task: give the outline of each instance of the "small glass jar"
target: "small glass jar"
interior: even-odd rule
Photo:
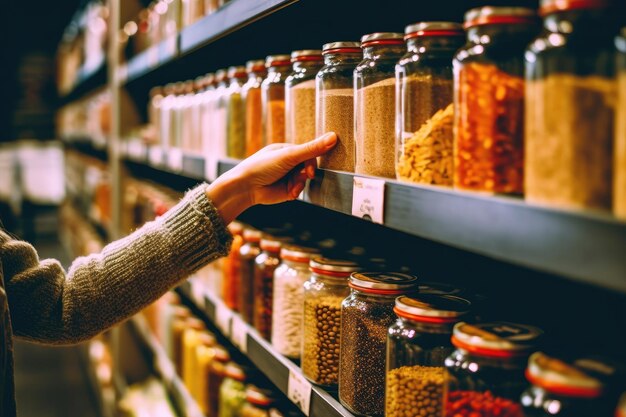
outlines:
[[[161,131],[160,129],[161,123],[160,119],[161,115],[161,105],[164,97],[163,95],[163,87],[155,87],[150,90],[150,100],[148,106],[148,123],[150,127],[150,132],[148,144],[153,145],[160,144],[161,139],[160,135]]]
[[[362,37],[361,44],[363,51],[363,59],[354,71],[355,105],[354,119],[355,123],[355,173],[360,174],[392,178],[396,178],[395,167],[395,91],[396,87],[395,76],[395,65],[404,54],[406,50],[401,33],[373,33]]]
[[[238,287],[239,291],[237,310],[246,323],[252,324],[253,317],[254,295],[255,259],[261,252],[260,243],[262,235],[260,231],[254,229],[246,228],[243,233],[243,237],[244,243],[241,247],[240,252],[240,270]]]
[[[285,80],[291,68],[290,55],[271,55],[266,58],[265,64],[268,71],[266,77],[261,84],[262,99],[263,131],[264,129],[263,144],[265,145],[285,142]]]
[[[193,328],[189,328],[184,331],[183,336],[182,369],[180,376],[185,385],[192,396],[197,399],[198,397],[197,383],[200,378],[197,357],[197,349],[201,346],[214,347],[217,343],[214,335],[210,334],[206,329],[202,330],[197,330]]]
[[[220,345],[210,346],[200,345],[196,351],[197,359],[197,365],[201,376],[198,380],[196,385],[197,393],[196,399],[203,413],[208,417],[217,417],[218,413],[219,390],[225,376],[226,365],[230,359],[229,352]]]
[[[183,375],[183,367],[185,344],[184,338],[185,332],[192,331],[200,332],[206,330],[206,327],[203,321],[195,317],[187,317],[183,316],[179,318],[175,318],[172,322],[172,361],[174,364],[178,375]]]
[[[249,385],[246,390],[246,401],[241,410],[240,417],[275,417],[270,411],[275,401],[272,396],[272,392],[270,390],[262,389],[253,385]]]
[[[455,162],[454,183],[456,188],[492,193],[523,194],[524,142],[524,70],[523,59],[524,49],[536,33],[536,17],[533,9],[504,7],[483,7],[469,10],[465,16],[465,27],[467,31],[467,44],[457,52],[453,61],[454,73],[454,121],[455,143],[454,154]]]
[[[181,134],[180,143],[180,168],[182,168],[182,152],[190,152],[194,148],[192,144],[195,126],[192,121],[192,107],[194,103],[193,99],[195,94],[194,87],[194,83],[192,80],[188,80],[183,83],[183,92],[180,97],[179,112],[180,110],[180,123],[181,125],[180,130]]]
[[[243,234],[243,225],[238,222],[233,222],[227,227],[233,236],[233,241],[228,255],[224,260],[223,265],[223,284],[222,293],[224,302],[231,310],[238,311],[238,298],[240,270],[241,257],[240,250],[244,243]]]
[[[223,69],[215,72],[215,81],[216,85],[211,98],[211,102],[208,106],[208,126],[206,131],[208,132],[207,143],[206,163],[208,164],[207,170],[209,181],[217,177],[217,169],[219,160],[226,155],[227,127],[227,112],[228,102],[227,97],[229,82],[227,75],[227,70]]]
[[[315,136],[315,79],[317,72],[323,67],[322,50],[298,50],[291,53],[292,71],[285,81],[285,139],[287,143],[301,144],[313,140]]]
[[[524,408],[524,417],[548,417],[552,416],[565,417],[611,416],[615,406],[616,398],[608,398],[605,394],[605,386],[604,382],[614,374],[615,370],[611,365],[593,359],[582,359],[569,363],[557,358],[550,357],[538,351],[530,357],[526,374],[528,381],[532,384],[522,395],[520,400]]]
[[[453,141],[454,137],[452,129],[454,116],[453,103],[453,81],[452,60],[457,50],[464,44],[464,32],[461,24],[450,22],[423,22],[407,26],[405,30],[405,38],[407,45],[407,52],[396,66],[396,82],[398,86],[396,101],[397,120],[400,125],[396,131],[397,149],[396,172],[398,180],[418,183],[449,186],[453,186]]]
[[[362,52],[359,42],[334,42],[325,44],[323,48],[324,65],[316,75],[316,127],[315,136],[318,137],[329,131],[335,132],[337,136],[337,143],[333,149],[319,158],[319,167],[325,169],[354,172],[355,145],[354,140],[354,90],[353,71],[362,59]]]
[[[615,13],[609,6],[611,2],[598,1],[542,0],[540,10],[543,20],[544,31],[527,47],[526,60],[526,195],[528,201],[567,207],[611,209],[615,89],[614,38],[618,30]]]
[[[304,283],[304,311],[301,365],[305,377],[315,384],[330,388],[336,388],[338,381],[341,323],[341,305],[343,301],[350,293],[348,285],[348,279],[352,273],[360,270],[359,265],[354,261],[330,259],[322,257],[314,257],[310,263],[310,279]]]
[[[243,159],[245,156],[245,110],[242,95],[242,88],[247,76],[245,67],[241,66],[229,67],[228,77],[230,82],[227,94],[227,150],[226,155],[231,158],[238,159]]]
[[[175,93],[176,89],[174,83],[169,83],[164,88],[163,92],[164,96],[160,108],[160,118],[159,116],[160,123],[159,136],[161,141],[160,144],[163,155],[164,155],[169,147],[169,143],[173,128],[172,126],[174,122],[173,115],[173,108],[176,101],[176,97]],[[163,161],[161,157],[161,164]]]
[[[231,361],[226,367],[225,372],[225,377],[220,387],[219,400],[218,417],[241,417],[241,410],[245,402],[246,394],[245,383],[246,385],[246,375],[243,368]]]
[[[447,373],[444,367],[444,360],[454,351],[450,339],[454,325],[471,310],[471,303],[465,299],[449,295],[419,294],[412,297],[402,296],[397,298],[394,310],[399,319],[389,329],[387,343],[387,359],[385,416],[394,417],[410,415],[413,411],[424,417],[440,417],[444,415],[447,393]]]
[[[403,295],[413,295],[418,289],[418,279],[413,275],[389,272],[385,273],[364,273],[356,272],[351,275],[349,282],[351,293],[342,303],[341,312],[341,335],[339,373],[339,400],[352,413],[363,416],[383,416],[385,409],[385,370],[387,337],[388,329],[395,321],[394,309],[396,297]]]
[[[261,84],[267,73],[264,60],[253,60],[246,63],[246,70],[249,78],[242,88],[242,95],[245,105],[245,156],[248,157],[260,150],[263,146],[263,120],[262,113]]]
[[[212,111],[211,107],[213,95],[216,88],[215,74],[211,73],[205,74],[204,88],[200,95],[200,137],[202,154],[206,156],[208,154],[209,138],[211,134],[210,129],[210,112]]]
[[[506,416],[511,417],[524,417],[519,398],[526,386],[524,372],[528,358],[543,333],[540,329],[525,325],[501,322],[470,325],[466,323],[458,323],[453,330],[452,343],[457,348],[444,362],[449,375],[449,386],[447,410],[448,414],[461,413],[466,416],[476,412],[482,417]],[[501,414],[495,414],[498,409]]]
[[[626,117],[623,116],[626,114],[626,26],[621,30],[621,36],[616,39],[617,53],[617,69],[618,97],[616,111],[617,118],[616,125],[615,150],[614,184],[613,187],[614,192],[613,201],[614,212],[617,217],[626,218]]]
[[[316,254],[316,250],[295,246],[286,246],[281,249],[280,256],[282,262],[274,273],[274,279],[271,340],[272,344],[280,354],[293,359],[299,359],[301,351],[304,284],[310,277],[309,264],[311,256]]]
[[[274,273],[280,263],[280,259],[281,241],[274,237],[265,234],[260,243],[261,253],[257,256],[255,260],[253,298],[253,314],[252,323],[262,337],[268,340],[271,338],[272,310],[273,283]]]

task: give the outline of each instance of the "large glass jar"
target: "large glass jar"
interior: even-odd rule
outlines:
[[[204,376],[199,373],[199,370],[197,359],[197,351],[200,346],[204,346],[211,347],[216,346],[217,342],[214,336],[206,330],[198,330],[190,328],[184,331],[183,338],[182,367],[181,378],[190,393],[194,398],[198,399],[198,381]]]
[[[615,87],[614,38],[617,32],[615,15],[608,7],[609,2],[600,1],[542,0],[540,11],[544,18],[542,34],[529,45],[526,54],[526,148],[526,197],[528,201],[564,206],[611,209]]]
[[[205,159],[209,152],[209,142],[211,134],[210,116],[212,111],[213,97],[216,87],[215,75],[211,72],[205,76],[205,87],[200,95],[200,130],[201,152],[205,157]]]
[[[525,417],[548,417],[553,416],[564,417],[611,416],[617,400],[605,386],[605,381],[613,376],[615,370],[612,366],[594,359],[580,359],[571,363],[537,352],[530,357],[526,374],[527,378],[532,385],[521,395],[521,402],[524,407]]]
[[[203,321],[195,317],[189,317],[183,316],[175,318],[172,322],[172,362],[173,362],[178,375],[183,375],[184,357],[185,343],[184,336],[186,332],[194,331],[196,332],[205,331],[206,327]]]
[[[262,234],[258,230],[246,228],[243,233],[244,243],[240,250],[239,294],[238,301],[237,310],[241,316],[247,323],[251,324],[253,316],[254,294],[253,292],[254,286],[255,262],[256,257],[261,253],[260,243]]]
[[[263,78],[267,76],[264,60],[253,60],[246,63],[246,70],[249,78],[242,88],[242,95],[245,105],[245,139],[246,157],[250,156],[255,153],[263,147],[263,123],[262,112],[261,85]]]
[[[532,9],[501,7],[483,7],[468,11],[465,16],[465,26],[467,30],[467,44],[456,53],[454,60],[454,121],[455,143],[454,154],[455,162],[454,183],[456,188],[494,193],[523,194],[524,142],[524,71],[523,56],[525,48],[536,33],[535,13]]]
[[[334,131],[337,136],[337,144],[333,149],[319,158],[319,168],[354,172],[355,145],[354,140],[354,88],[353,73],[355,68],[362,59],[362,51],[358,42],[334,42],[325,44],[323,48],[324,65],[316,75],[316,127],[315,136],[318,137],[327,132]]]
[[[310,259],[316,252],[315,250],[296,246],[286,246],[281,249],[280,256],[282,262],[274,273],[274,280],[271,343],[279,353],[293,359],[299,359],[301,350],[304,284],[310,277],[309,264]]]
[[[617,117],[616,126],[615,149],[614,186],[613,206],[615,215],[622,218],[626,218],[626,115],[626,84],[626,27],[621,30],[621,36],[616,39],[617,52],[617,66],[618,96],[616,112]]]
[[[264,138],[263,143],[265,145],[285,142],[285,80],[289,73],[291,68],[290,55],[271,55],[266,58],[267,77],[263,80],[261,87],[262,95],[262,106]]]
[[[363,51],[363,59],[354,71],[355,105],[354,121],[355,125],[355,173],[391,178],[395,178],[395,91],[396,87],[395,78],[395,65],[404,54],[406,50],[401,33],[373,33],[362,37],[361,44]]]
[[[291,53],[292,71],[285,81],[285,140],[289,143],[300,144],[305,143],[315,138],[315,79],[317,72],[323,67],[322,50],[298,50]]]
[[[246,397],[245,392],[246,375],[243,369],[238,365],[231,361],[226,367],[225,372],[225,377],[220,388],[219,400],[218,417],[241,417],[241,410],[245,402]]]
[[[421,294],[413,297],[401,296],[396,299],[395,312],[399,319],[388,330],[387,349],[385,401],[385,417],[401,417],[414,414],[424,417],[443,417],[445,409],[447,394],[447,373],[444,367],[444,360],[454,351],[450,339],[454,325],[470,311],[471,303],[465,299],[447,295]]]
[[[218,417],[219,394],[220,388],[225,376],[226,366],[230,359],[230,356],[227,350],[220,346],[203,346],[197,348],[197,364],[200,371],[201,378],[197,381],[197,401],[206,417]]]
[[[208,127],[207,148],[206,158],[208,179],[211,180],[215,179],[217,175],[217,169],[219,160],[226,155],[227,119],[227,106],[228,102],[227,97],[229,82],[227,75],[227,70],[222,69],[215,72],[215,81],[216,85],[215,89],[211,95],[211,102],[208,106]]]
[[[386,347],[388,328],[395,322],[394,308],[396,296],[416,293],[418,281],[416,276],[400,273],[364,273],[356,272],[351,275],[349,282],[351,293],[342,303],[341,312],[341,333],[339,375],[339,398],[342,404],[355,414],[363,416],[383,416],[385,408],[385,375]]]
[[[519,398],[526,386],[524,374],[528,357],[535,347],[543,331],[531,326],[501,322],[470,325],[466,323],[458,323],[454,328],[452,342],[457,349],[444,361],[449,374],[449,386],[447,410],[448,415],[477,413],[482,417],[524,417]],[[496,414],[496,408],[501,414]]]
[[[253,294],[254,294],[252,323],[262,337],[269,340],[271,337],[273,285],[274,273],[280,263],[280,259],[281,241],[266,234],[260,243],[261,253],[255,258],[254,283]]]
[[[349,294],[348,280],[351,274],[359,270],[359,266],[356,262],[345,260],[330,259],[322,257],[314,257],[310,263],[311,276],[304,286],[304,313],[301,364],[304,376],[313,383],[330,388],[337,387],[338,381],[341,322],[341,305],[343,301]]]
[[[275,401],[272,396],[272,392],[270,390],[262,389],[253,385],[249,385],[246,390],[246,401],[241,410],[241,417],[276,417],[270,411]]]
[[[241,257],[240,250],[244,243],[243,234],[243,225],[238,222],[233,222],[227,227],[233,236],[233,241],[228,255],[224,260],[223,265],[223,283],[222,294],[224,302],[231,310],[238,311],[238,294],[240,287],[240,267]]]
[[[423,22],[407,26],[404,32],[408,50],[396,66],[396,82],[398,86],[396,101],[397,122],[401,125],[396,130],[397,148],[396,173],[398,179],[410,182],[449,186],[453,185],[453,80],[452,61],[454,54],[464,43],[464,32],[461,24],[449,22]]]
[[[226,155],[231,158],[240,159],[244,159],[246,146],[245,141],[245,110],[242,95],[242,87],[247,77],[245,67],[241,66],[229,67],[228,77],[230,82],[227,94],[227,151]]]

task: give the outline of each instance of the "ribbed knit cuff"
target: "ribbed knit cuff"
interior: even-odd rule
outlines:
[[[162,216],[160,220],[170,231],[172,250],[177,252],[184,268],[187,273],[191,273],[220,257],[227,255],[232,241],[232,237],[216,208],[208,198],[206,194],[207,184],[203,184],[189,191],[179,203]]]

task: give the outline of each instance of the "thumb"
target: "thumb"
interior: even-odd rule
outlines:
[[[315,158],[322,155],[332,149],[335,145],[337,141],[337,135],[333,132],[328,132],[318,138],[306,143],[285,148],[280,151],[285,153],[285,158],[288,160],[290,165],[295,166],[304,162]]]

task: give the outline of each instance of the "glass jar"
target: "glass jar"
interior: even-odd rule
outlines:
[[[528,380],[532,385],[521,395],[521,402],[524,407],[525,417],[548,417],[552,416],[569,417],[612,416],[617,398],[608,398],[605,394],[605,382],[615,371],[611,365],[590,359],[581,359],[571,363],[537,352],[530,357],[526,374]]]
[[[453,330],[452,343],[457,348],[444,362],[449,375],[449,386],[447,410],[448,414],[461,413],[469,416],[476,412],[482,417],[523,417],[523,412],[519,400],[526,385],[524,374],[525,366],[529,356],[543,332],[537,328],[519,324],[498,322],[476,324],[458,323]],[[496,408],[501,414],[496,414]]]
[[[170,167],[176,168],[179,155],[182,163],[182,144],[184,131],[183,126],[183,112],[188,86],[185,82],[178,82],[174,84],[174,98],[170,110],[170,126],[169,135],[166,137],[169,139],[167,147],[165,162]]]
[[[385,375],[386,347],[388,328],[395,322],[394,308],[396,296],[416,293],[418,281],[416,276],[400,273],[364,273],[356,272],[351,275],[349,282],[351,293],[343,302],[341,308],[341,335],[339,373],[339,400],[352,413],[363,416],[383,416],[385,408]]]
[[[291,68],[290,55],[271,55],[266,58],[265,64],[268,72],[266,77],[261,84],[262,100],[263,128],[264,132],[263,137],[263,145],[285,142],[285,80]]]
[[[299,359],[301,351],[304,284],[310,277],[309,264],[311,256],[315,255],[316,250],[295,246],[286,246],[281,249],[280,256],[282,262],[274,273],[274,280],[271,343],[281,355],[294,359]]]
[[[208,152],[208,146],[209,142],[208,139],[210,135],[210,122],[209,118],[211,109],[210,106],[214,91],[216,90],[215,74],[211,73],[205,74],[204,88],[200,94],[200,137],[202,153],[207,156]]]
[[[233,241],[228,256],[224,259],[223,266],[223,284],[222,293],[225,304],[233,311],[238,311],[238,292],[240,288],[239,282],[241,257],[240,250],[244,242],[243,235],[243,225],[238,222],[233,222],[227,227],[233,236]]]
[[[261,254],[260,242],[262,235],[260,231],[254,229],[246,228],[243,233],[243,237],[244,243],[241,247],[240,252],[240,266],[239,283],[238,287],[239,291],[237,309],[243,320],[252,325],[253,314],[254,296],[255,258]]]
[[[246,379],[246,375],[243,368],[231,361],[226,367],[225,372],[225,377],[220,387],[219,400],[218,417],[241,417],[241,410],[245,402],[246,394],[245,387]]]
[[[212,347],[204,346],[200,346],[197,351],[198,365],[202,377],[198,382],[197,388],[198,392],[198,396],[197,400],[204,414],[208,417],[217,417],[219,406],[219,394],[221,385],[225,377],[226,367],[231,358],[228,351],[221,346],[217,345]]]
[[[272,312],[273,281],[274,273],[280,263],[280,259],[281,241],[266,234],[260,243],[261,252],[255,259],[253,298],[253,316],[252,323],[263,338],[269,340],[271,336]]]
[[[161,139],[160,134],[160,129],[161,123],[160,119],[161,113],[161,105],[164,97],[163,95],[163,87],[155,87],[150,90],[150,99],[148,107],[148,123],[150,127],[150,132],[148,144],[153,145],[160,144]]]
[[[454,154],[455,162],[454,183],[456,188],[494,193],[523,194],[524,142],[524,78],[523,51],[536,33],[535,11],[525,8],[501,7],[483,7],[469,10],[465,16],[465,27],[467,31],[467,44],[457,52],[453,60],[454,76],[454,121],[455,143]]]
[[[192,122],[192,107],[194,103],[193,99],[195,94],[194,87],[194,81],[188,80],[183,83],[183,93],[180,97],[180,103],[179,107],[180,111],[180,120],[181,126],[180,131],[181,131],[179,159],[180,165],[180,169],[182,169],[182,153],[191,151],[193,147],[192,142],[195,127]],[[175,161],[173,165],[177,165]]]
[[[176,129],[171,125],[174,123],[173,114],[173,109],[176,100],[175,89],[175,85],[172,83],[168,83],[164,88],[164,96],[160,108],[160,127],[159,132],[161,151],[163,156],[165,155],[169,146],[169,142],[172,131]],[[163,158],[158,158],[161,164],[163,162]],[[152,162],[158,162],[157,160]]]
[[[323,48],[324,65],[316,75],[316,127],[315,136],[318,137],[327,132],[334,131],[337,136],[337,143],[333,149],[319,158],[319,168],[327,169],[354,172],[355,145],[354,140],[354,90],[353,71],[362,59],[362,53],[359,42],[334,42],[325,44]]]
[[[305,143],[315,138],[315,79],[317,72],[323,67],[322,50],[298,50],[291,53],[292,71],[285,81],[285,140],[289,143],[300,144]]]
[[[253,60],[246,63],[246,70],[249,78],[242,88],[242,95],[245,105],[245,141],[246,157],[250,156],[260,150],[263,146],[263,127],[261,91],[261,85],[263,78],[267,76],[264,60]]]
[[[183,375],[183,362],[185,345],[184,342],[184,336],[186,331],[194,331],[198,332],[206,330],[206,327],[203,321],[195,317],[187,317],[183,316],[172,320],[172,361],[174,364],[178,375]]]
[[[330,259],[322,257],[314,257],[310,263],[310,279],[304,283],[304,313],[301,364],[304,376],[313,383],[330,388],[336,388],[338,380],[341,322],[341,305],[343,301],[350,293],[348,285],[348,280],[351,274],[359,270],[359,265],[354,261]]]
[[[425,417],[439,417],[444,415],[447,393],[447,373],[444,367],[444,360],[454,351],[450,339],[454,324],[470,311],[471,303],[466,299],[448,295],[420,294],[412,297],[402,296],[397,298],[394,310],[399,319],[389,328],[387,343],[385,413],[387,417],[404,416],[414,411]]]
[[[241,417],[274,417],[274,415],[270,413],[272,406],[275,401],[272,397],[272,392],[269,390],[259,388],[253,385],[249,385],[246,390],[246,401],[241,410]]]
[[[229,68],[228,74],[229,82],[229,86],[227,94],[227,150],[226,155],[231,158],[241,159],[245,158],[245,110],[242,95],[242,88],[247,76],[245,67],[241,66],[234,66]]]
[[[408,50],[396,66],[396,82],[398,86],[398,94],[396,98],[396,109],[399,126],[396,130],[397,149],[396,174],[399,180],[418,183],[449,186],[453,186],[453,81],[452,60],[457,50],[464,44],[464,32],[461,24],[450,22],[423,22],[407,26],[404,32]]]
[[[208,179],[212,180],[216,178],[218,173],[217,169],[219,160],[226,155],[227,119],[227,108],[228,102],[227,97],[229,82],[227,75],[227,70],[222,69],[215,72],[215,89],[212,94],[211,101],[208,105],[208,126],[206,132],[208,131],[206,152],[207,174]]]
[[[614,37],[617,32],[614,15],[608,6],[610,2],[598,1],[542,0],[540,9],[544,28],[542,34],[529,45],[526,54],[526,148],[526,199],[530,201],[561,206],[611,209],[612,156],[615,88]]]
[[[406,50],[401,33],[373,33],[362,37],[361,44],[363,51],[363,59],[354,71],[355,105],[354,119],[355,123],[355,173],[391,178],[396,178],[395,169],[395,66]]]
[[[622,116],[626,113],[626,27],[621,30],[621,36],[616,39],[617,52],[617,66],[618,96],[616,112],[617,117],[616,126],[614,186],[613,206],[615,215],[621,218],[626,218],[626,117]]]
[[[180,375],[182,380],[190,393],[194,398],[198,399],[198,393],[197,386],[198,380],[202,377],[199,373],[199,369],[197,359],[197,349],[201,346],[214,347],[217,343],[215,337],[206,330],[199,330],[192,328],[184,330],[183,338],[182,371]]]

